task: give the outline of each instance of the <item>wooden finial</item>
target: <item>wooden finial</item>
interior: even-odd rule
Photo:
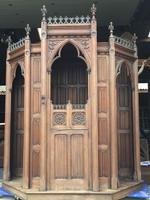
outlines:
[[[95,20],[96,14],[96,7],[94,3],[91,8],[92,20]]]
[[[132,38],[132,39],[134,43],[135,45],[136,43],[136,41],[138,37],[137,36],[135,32]]]
[[[47,10],[45,5],[44,4],[41,10],[42,14],[42,21],[46,21],[46,18]]]
[[[109,29],[110,33],[110,37],[114,36],[113,35],[114,27],[113,22],[110,22],[108,29]]]
[[[27,26],[25,28],[26,34],[26,38],[29,38],[29,35],[31,31],[31,29],[28,23]]]

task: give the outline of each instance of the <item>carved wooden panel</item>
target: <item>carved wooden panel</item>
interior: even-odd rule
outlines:
[[[132,178],[133,174],[133,148],[133,138],[132,119],[132,94],[130,78],[128,77],[126,67],[127,66],[123,65],[117,79],[117,91],[118,113],[117,111],[118,119],[118,145],[119,167],[119,176],[122,177],[127,178]]]
[[[41,121],[40,117],[41,107],[41,65],[40,56],[36,55],[31,58],[31,152],[30,156],[31,158],[31,168],[30,172],[31,176],[31,183],[32,187],[36,187],[39,183],[40,171],[40,139]]]
[[[32,176],[35,177],[39,177],[40,171],[40,164],[39,159],[40,161],[40,154],[38,149],[38,152],[36,152],[35,148],[34,148],[32,156]]]
[[[40,113],[40,102],[41,92],[39,88],[35,88],[33,91],[33,112],[34,114],[39,113]]]
[[[98,61],[98,82],[105,82],[106,83],[108,79],[108,62],[106,56],[99,56]]]
[[[63,178],[64,178],[64,179],[68,177],[68,150],[67,139],[67,135],[61,134],[63,135],[58,135],[60,134],[56,135],[55,134],[54,143],[54,149],[55,147],[54,154],[55,161],[54,165],[55,175],[54,175],[56,179]]]
[[[49,104],[51,112],[51,128],[60,129],[86,129],[88,126],[88,102],[86,105],[82,104],[71,104],[70,102],[66,105],[61,104],[55,105],[50,102]]]
[[[34,85],[36,83],[40,83],[41,79],[41,72],[40,59],[38,58],[34,58],[32,63],[33,65],[32,64],[33,70],[33,75],[34,73],[33,80]]]
[[[49,179],[50,183],[49,187],[50,187],[55,190],[62,189],[87,189],[88,187],[88,153],[88,131],[86,130],[69,130],[65,129],[63,130],[51,130],[49,134],[48,135],[48,155],[49,161],[48,168],[48,172],[50,172]]]
[[[99,120],[99,127],[98,127],[100,131],[99,132],[99,144],[106,145],[107,145],[109,141],[109,135],[108,132],[109,134],[108,130],[109,132],[108,126],[108,122],[106,118],[104,117],[103,119],[102,116]]]
[[[71,178],[84,178],[84,146],[83,135],[72,135],[70,139],[71,139],[71,153],[70,157],[71,159]]]
[[[108,188],[110,184],[110,149],[109,122],[109,81],[108,66],[109,68],[108,56],[106,55],[99,55],[98,58],[98,105],[98,142],[99,170],[100,187],[104,187]]]
[[[107,92],[107,87],[106,86],[104,87],[99,87],[98,94],[98,101],[99,99],[98,104],[98,109],[99,113],[107,113],[108,109],[108,105]]]
[[[34,126],[32,126],[33,130],[32,128],[33,136],[35,135],[37,136],[32,138],[32,143],[33,145],[40,144],[40,119],[38,118],[34,118],[33,121],[32,125]]]

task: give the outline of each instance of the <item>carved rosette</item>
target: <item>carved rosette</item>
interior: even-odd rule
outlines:
[[[66,124],[66,113],[64,112],[54,112],[53,115],[53,125],[56,126],[65,126]]]
[[[82,126],[86,125],[86,116],[85,112],[81,112],[77,111],[79,112],[73,112],[72,115],[72,124],[73,126],[82,125]]]

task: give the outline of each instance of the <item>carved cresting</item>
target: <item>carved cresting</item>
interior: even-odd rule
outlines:
[[[74,129],[83,128],[87,128],[88,124],[87,123],[88,105],[88,103],[86,104],[72,104],[71,105],[70,100],[67,105],[55,105],[51,103],[50,102],[51,112],[52,122],[51,127],[54,128],[61,128],[59,129],[65,128],[69,129],[76,128]]]
[[[89,16],[83,17],[85,16],[77,17],[79,16],[73,17],[66,17],[68,16],[62,17],[63,16],[58,17],[54,16],[56,17],[49,17],[48,19],[48,23],[49,25],[54,24],[89,24],[91,20],[90,16]]]
[[[114,26],[112,22],[111,21],[108,28],[110,32],[110,38],[114,37],[115,43],[120,46],[130,49],[134,50],[135,44],[137,42],[135,42],[137,38],[136,39],[136,35],[134,35],[132,40],[130,41],[131,40],[127,40],[123,38],[116,36],[115,37],[113,33],[114,31]]]
[[[25,44],[25,38],[20,39],[18,42],[15,43],[13,43],[9,46],[9,50],[12,51],[13,51],[24,46]]]
[[[85,16],[82,15],[80,18],[79,16],[73,17],[66,17],[68,16],[62,17],[63,16],[58,17],[54,16],[55,17],[49,17],[47,27],[48,25],[48,36],[47,34],[48,42],[48,47],[49,65],[51,65],[53,59],[55,57],[58,52],[65,44],[70,43],[72,44],[81,51],[83,49],[87,56],[84,60],[88,60],[89,65],[91,65],[91,38],[91,27],[92,19],[94,19],[95,21],[96,8],[94,4],[91,9],[92,15],[91,13],[91,18],[89,15]],[[83,27],[82,29],[84,34],[78,33],[80,28]],[[83,53],[85,58],[85,54],[82,52],[82,55]],[[57,49],[58,51],[55,50]]]
[[[115,36],[115,43],[126,48],[133,49],[134,51],[134,42],[133,41],[129,41],[124,39],[120,37]]]
[[[11,47],[12,40],[11,36],[8,36],[7,40],[6,41],[8,44],[8,50],[10,50],[10,45]]]

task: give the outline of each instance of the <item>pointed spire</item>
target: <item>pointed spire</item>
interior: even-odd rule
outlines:
[[[113,22],[110,22],[108,29],[109,29],[110,33],[110,37],[114,37],[113,36],[114,27]]]
[[[94,3],[93,4],[91,8],[92,21],[93,20],[95,20],[96,16],[96,7]]]
[[[42,14],[42,21],[46,21],[46,18],[47,10],[45,5],[44,4],[41,10]]]
[[[28,23],[27,26],[25,28],[26,34],[26,38],[29,39],[29,34],[30,36],[31,29]]]

